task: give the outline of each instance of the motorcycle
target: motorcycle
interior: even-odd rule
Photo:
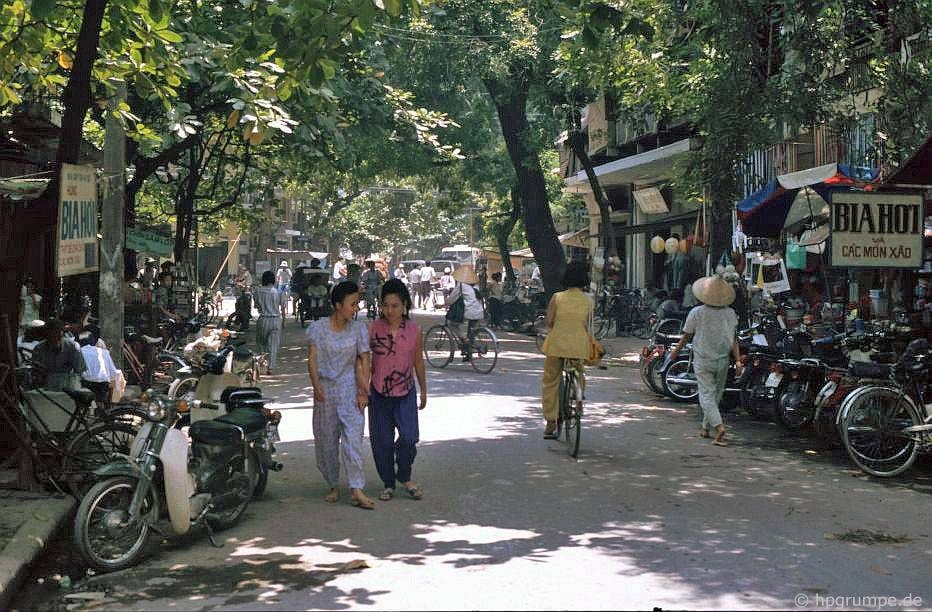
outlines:
[[[83,498],[76,514],[74,526],[75,543],[84,561],[97,571],[112,572],[135,565],[144,557],[152,533],[182,535],[203,524],[212,544],[217,546],[212,532],[237,525],[262,480],[263,466],[268,470],[280,470],[282,465],[270,460],[271,449],[261,450],[268,426],[268,415],[253,403],[241,400],[229,414],[217,419],[196,422],[189,428],[190,444],[184,433],[172,427],[185,401],[152,395],[147,402],[147,423],[143,425],[131,448],[129,455],[112,461],[95,471],[100,479]]]

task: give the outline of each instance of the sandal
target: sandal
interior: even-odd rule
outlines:
[[[718,430],[716,435],[712,443],[717,446],[724,447],[728,446],[728,443],[724,439],[726,431],[724,428]]]
[[[379,500],[384,501],[388,501],[393,499],[394,493],[394,488],[386,488],[379,494]]]
[[[556,422],[548,422],[543,433],[543,439],[557,439],[556,428]]]
[[[710,434],[708,429],[700,429],[699,436],[701,438],[709,438]]]
[[[423,498],[423,493],[421,489],[416,485],[409,488],[405,487],[406,492],[409,494],[412,499],[419,500]]]
[[[362,498],[354,497],[351,500],[351,505],[367,510],[375,510],[375,505],[373,501],[364,495],[362,495]]]
[[[324,500],[329,503],[335,503],[339,498],[339,490],[335,487],[330,489],[329,493],[325,496]]]

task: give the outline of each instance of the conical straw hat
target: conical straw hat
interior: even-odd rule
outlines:
[[[471,266],[461,266],[455,270],[452,275],[456,281],[468,284],[476,284],[479,280]]]
[[[728,283],[718,276],[711,276],[702,278],[694,282],[692,286],[695,297],[706,305],[717,307],[727,306],[733,303],[736,296],[734,288]]]

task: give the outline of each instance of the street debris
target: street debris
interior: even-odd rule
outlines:
[[[904,535],[893,535],[883,532],[864,529],[857,529],[838,534],[826,533],[824,539],[871,545],[876,544],[899,544],[911,542],[912,539]]]

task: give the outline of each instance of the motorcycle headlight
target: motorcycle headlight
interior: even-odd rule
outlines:
[[[152,421],[161,421],[165,414],[165,410],[162,404],[155,400],[151,400],[147,405],[147,414],[148,418]]]

